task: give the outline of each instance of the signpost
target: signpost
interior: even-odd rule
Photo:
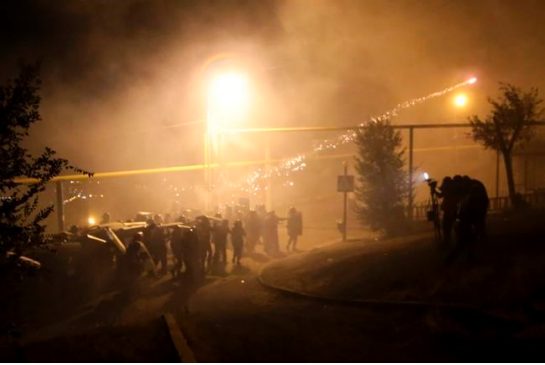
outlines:
[[[344,243],[347,238],[347,196],[348,192],[354,192],[354,175],[348,175],[348,167],[346,162],[347,161],[343,162],[344,170],[344,174],[337,177],[337,192],[343,192],[343,212],[342,227],[341,225],[342,231],[342,239]]]

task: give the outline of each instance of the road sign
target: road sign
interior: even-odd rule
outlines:
[[[354,190],[354,176],[352,175],[339,175],[337,179],[337,191],[340,192],[353,192]]]

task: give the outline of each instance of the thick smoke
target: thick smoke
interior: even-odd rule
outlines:
[[[201,163],[204,108],[203,65],[210,56],[224,52],[236,54],[247,63],[254,90],[253,107],[245,127],[275,126],[355,125],[402,102],[460,82],[472,75],[479,76],[479,84],[470,90],[471,106],[464,112],[455,112],[446,96],[399,113],[393,123],[450,122],[463,119],[467,114],[482,114],[487,111],[486,96],[495,94],[499,81],[507,81],[525,87],[544,87],[545,71],[541,66],[545,50],[545,34],[542,23],[545,8],[540,1],[425,1],[421,0],[389,1],[380,0],[298,1],[247,0],[205,1],[50,1],[37,0],[0,3],[0,76],[3,80],[14,73],[17,60],[41,60],[43,81],[43,121],[32,130],[30,145],[37,148],[48,145],[79,166],[96,171],[105,171]],[[313,141],[328,138],[322,134],[268,136],[273,158],[289,157],[310,149]],[[245,136],[226,141],[225,160],[260,159],[264,157],[262,137]],[[437,137],[422,135],[416,139],[417,147],[427,147]],[[318,182],[311,178],[305,185]]]

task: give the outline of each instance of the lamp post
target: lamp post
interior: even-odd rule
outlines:
[[[463,93],[459,93],[454,96],[452,100],[455,111],[454,114],[454,123],[458,123],[461,122],[460,113],[461,112],[466,109],[469,101],[467,94]],[[456,139],[454,147],[455,159],[456,165],[460,164],[459,163],[458,139],[458,134],[459,133],[455,132],[454,137]]]
[[[206,107],[206,124],[204,140],[205,172],[206,198],[205,196],[205,210],[210,211],[212,200],[217,203],[217,197],[211,198],[216,194],[214,176],[210,165],[218,163],[218,157],[222,152],[220,148],[222,130],[228,125],[235,124],[244,117],[248,104],[248,83],[246,75],[240,72],[229,70],[228,71],[218,72],[211,76],[208,88]]]

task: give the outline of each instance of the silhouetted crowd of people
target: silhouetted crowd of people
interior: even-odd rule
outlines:
[[[279,218],[274,211],[267,212],[262,205],[255,210],[250,210],[245,214],[239,212],[235,215],[230,211],[226,211],[226,215],[233,219],[233,224],[226,218],[219,214],[212,216],[200,215],[191,220],[182,215],[174,222],[169,222],[158,215],[148,219],[144,231],[135,233],[128,244],[124,260],[126,271],[132,277],[147,273],[151,275],[165,275],[170,271],[173,277],[187,276],[193,281],[200,281],[215,268],[224,266],[228,263],[227,248],[230,237],[232,252],[231,263],[239,266],[244,253],[252,255],[261,243],[265,253],[272,256],[280,254],[278,228],[280,221],[286,221],[288,237],[287,251],[296,251],[298,238],[302,233],[302,213],[291,207],[286,218]],[[173,257],[173,265],[169,269],[168,258],[169,246]]]
[[[434,194],[441,199],[440,208],[442,212],[441,217],[441,231],[442,241],[446,246],[450,246],[453,241],[453,232],[455,237],[454,244],[454,248],[451,253],[451,257],[455,257],[461,252],[468,249],[471,245],[486,238],[486,217],[489,206],[489,199],[485,186],[481,181],[465,176],[457,175],[453,177],[448,176],[443,179],[441,184],[437,189],[437,184],[434,180],[427,181],[430,185],[432,198]]]

